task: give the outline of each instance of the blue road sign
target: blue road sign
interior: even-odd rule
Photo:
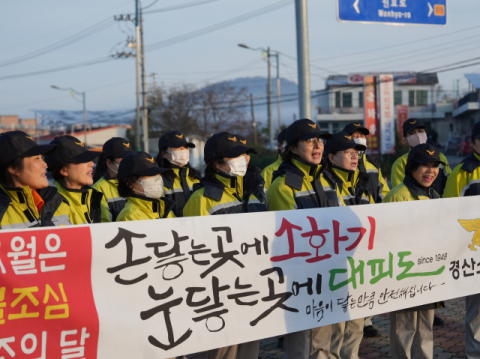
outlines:
[[[337,0],[337,12],[338,20],[342,22],[385,23],[383,24],[406,25],[446,25],[447,21],[447,15],[446,0]]]

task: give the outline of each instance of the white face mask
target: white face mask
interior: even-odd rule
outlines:
[[[189,163],[189,151],[187,148],[186,150],[170,151],[166,150],[166,152],[171,155],[167,155],[167,159],[173,164],[182,167]]]
[[[245,156],[241,156],[228,161],[227,162],[230,167],[230,172],[225,171],[221,170],[225,173],[230,176],[242,176],[242,177],[246,174],[247,168],[247,163],[246,158]]]
[[[417,132],[417,133],[407,136],[406,139],[410,147],[414,147],[420,144],[423,144],[427,142],[427,136],[426,132]]]
[[[142,192],[134,189],[135,192],[137,192],[141,193],[146,197],[154,199],[158,199],[162,196],[164,188],[163,179],[160,175],[159,175],[144,179],[139,182],[135,182],[142,185],[144,191]]]
[[[356,138],[354,139],[355,143],[360,144],[366,146],[367,146],[367,142],[366,138]]]

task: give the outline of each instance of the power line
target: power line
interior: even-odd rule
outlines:
[[[143,14],[151,14],[155,13],[166,12],[179,9],[187,8],[213,2],[219,0],[206,0],[200,1],[196,0],[198,1],[193,1],[186,3],[163,8],[155,10],[145,11],[144,10]]]

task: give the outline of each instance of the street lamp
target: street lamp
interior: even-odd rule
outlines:
[[[61,88],[57,86],[51,84],[51,88],[64,91],[70,91],[70,93],[73,97],[77,93],[82,95],[83,99],[83,107],[84,127],[84,143],[86,147],[87,145],[87,120],[86,107],[85,92],[78,92],[76,91],[72,88]]]
[[[259,51],[265,52],[267,56],[268,72],[268,114],[270,129],[270,145],[273,149],[273,137],[274,132],[273,130],[272,99],[271,76],[270,63],[270,59],[272,56],[276,57],[276,66],[277,70],[276,74],[277,84],[277,99],[278,121],[278,132],[280,132],[281,124],[281,101],[280,86],[279,63],[279,51],[271,51],[269,46],[265,49],[261,47],[257,48],[252,48],[245,44],[238,44],[238,46],[247,49],[255,51]]]

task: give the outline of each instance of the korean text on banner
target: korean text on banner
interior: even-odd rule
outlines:
[[[408,106],[404,105],[397,105],[397,129],[399,134],[400,142],[405,145],[409,145],[408,144],[403,134],[403,126],[404,122],[408,120]]]
[[[26,230],[19,232],[10,232],[0,231],[0,270],[2,279],[0,283],[0,357],[33,359],[64,358],[97,358],[97,345],[99,330],[99,323],[91,286],[91,269],[92,253],[90,227],[65,228],[53,227],[49,229]]]
[[[379,155],[379,136],[377,114],[376,95],[376,91],[375,76],[364,76],[364,110],[365,124],[366,128],[370,130],[370,134],[367,138],[367,143],[368,151],[373,155]]]
[[[381,143],[380,154],[395,154],[395,121],[394,117],[395,113],[394,104],[394,88],[393,75],[379,75],[380,89],[380,122],[381,136],[380,134]]]

